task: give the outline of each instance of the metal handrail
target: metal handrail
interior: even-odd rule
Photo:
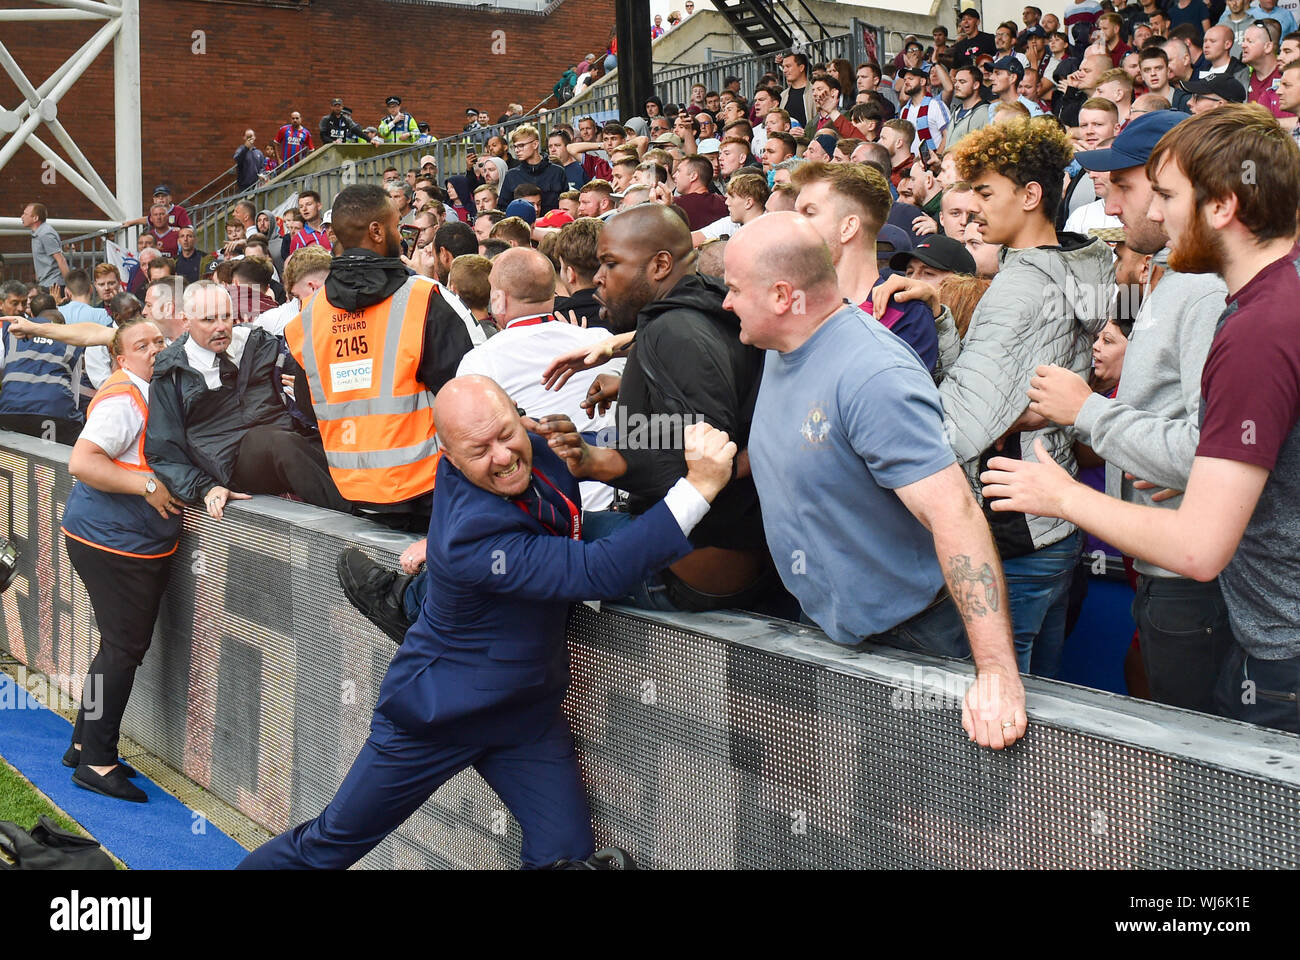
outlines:
[[[720,90],[726,76],[733,75],[740,77],[743,91],[752,91],[761,77],[773,67],[772,53],[756,54],[748,53],[703,64],[688,64],[664,70],[654,80],[656,93],[663,101],[684,104],[689,103],[690,88],[697,83],[704,83],[707,89]],[[849,56],[853,48],[854,33],[845,33],[802,45],[800,49],[813,60],[828,60]]]
[[[821,33],[821,39],[828,39],[831,35],[824,24],[820,20],[804,0],[798,0],[800,7],[808,17],[816,24]],[[784,0],[780,0],[783,9],[785,6]]]
[[[258,209],[274,209],[304,189],[311,189],[320,193],[327,208],[340,190],[351,184],[378,181],[384,169],[392,165],[402,170],[414,168],[420,156],[433,155],[437,163],[440,178],[463,172],[468,152],[484,153],[488,140],[494,136],[508,137],[511,130],[525,123],[536,125],[543,137],[553,125],[593,114],[599,122],[618,114],[617,93],[610,93],[570,102],[542,113],[533,112],[500,124],[448,135],[428,143],[415,143],[401,150],[389,151],[297,177],[281,178],[231,197],[205,202],[188,210],[195,225],[200,249],[208,250],[224,242],[224,227],[229,210],[237,199],[250,199]]]

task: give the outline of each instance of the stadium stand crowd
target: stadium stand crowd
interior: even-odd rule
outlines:
[[[98,667],[129,674],[145,652],[181,504],[221,517],[229,500],[253,493],[283,494],[427,536],[387,570],[356,550],[339,557],[339,577],[350,600],[401,646],[421,645],[455,583],[447,561],[461,549],[434,489],[447,475],[512,501],[545,534],[592,543],[620,536],[667,501],[690,545],[659,557],[657,568],[592,582],[590,597],[685,613],[734,608],[818,624],[834,644],[877,643],[975,662],[964,722],[972,740],[1000,749],[1024,735],[1022,674],[1056,677],[1087,572],[1079,563],[1091,536],[1127,559],[1137,630],[1126,666],[1130,691],[1160,702],[1300,733],[1300,369],[1299,302],[1300,32],[1279,7],[1080,0],[1053,14],[1026,6],[1022,22],[984,26],[973,8],[881,63],[811,62],[801,51],[781,54],[754,90],[692,88],[689,104],[647,100],[642,116],[513,127],[459,172],[439,171],[433,156],[327,198],[307,189],[282,216],[239,200],[217,251],[198,250],[194,225],[161,184],[128,268],[70,269],[40,202],[27,205],[38,284],[5,283],[0,427],[76,444],[72,466],[109,522],[70,503],[69,549],[93,596],[107,599],[131,581],[148,600]],[[686,522],[681,511],[690,444],[727,459],[688,427],[702,420],[735,443],[729,477]],[[313,133],[294,112],[266,159],[249,130],[237,159],[242,186],[313,149]],[[365,131],[334,100],[318,140],[415,140],[428,133],[390,97],[385,121]],[[88,726],[78,775],[113,796],[129,794],[112,729]],[[528,446],[519,423],[534,435],[532,464],[562,462],[582,491],[553,476],[515,491]],[[136,565],[115,579],[91,568],[95,546],[127,556]],[[505,438],[470,441],[472,410],[491,411]],[[576,77],[602,69],[594,54],[573,68]],[[466,130],[490,119],[471,105]],[[104,498],[134,501],[113,514]]]

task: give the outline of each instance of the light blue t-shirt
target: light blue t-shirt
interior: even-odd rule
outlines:
[[[1276,4],[1272,11],[1264,11],[1261,5],[1257,2],[1248,7],[1247,13],[1256,20],[1271,18],[1279,21],[1281,36],[1283,37],[1297,29],[1296,21],[1294,15],[1288,10]]]
[[[83,322],[94,322],[104,326],[112,326],[113,323],[106,310],[73,300],[71,300],[58,308],[67,324],[73,324]]]
[[[750,464],[760,498],[768,546],[784,582],[806,612],[834,641],[848,645],[885,631],[916,615],[932,602],[944,582],[931,535],[892,491],[926,478],[956,461],[944,436],[942,402],[931,377],[909,346],[856,306],[845,306],[828,318],[806,343],[786,354],[768,350],[749,441]]]

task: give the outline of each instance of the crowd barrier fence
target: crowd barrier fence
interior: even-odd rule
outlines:
[[[886,650],[852,651],[829,644],[818,630],[735,614],[669,615],[576,605],[568,626],[574,681],[565,707],[575,734],[599,843],[620,845],[650,868],[1296,868],[1300,863],[1300,738],[1059,683],[1027,680],[1030,733],[1012,751],[996,752],[971,745],[960,726],[960,697],[971,671],[961,664]],[[367,735],[375,696],[395,647],[347,604],[335,577],[335,558],[350,545],[392,563],[410,539],[352,518],[272,497],[229,506],[223,521],[189,510],[154,641],[138,677],[123,731],[158,757],[273,832],[315,816],[332,797]],[[97,640],[94,616],[65,552],[58,524],[69,490],[68,447],[0,432],[0,515],[21,554],[16,579],[1,599],[0,646],[77,696]],[[361,863],[367,867],[509,868],[518,864],[519,828],[474,770],[451,780]]]

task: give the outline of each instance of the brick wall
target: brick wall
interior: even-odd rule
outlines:
[[[141,0],[143,190],[146,201],[155,183],[169,182],[177,199],[200,187],[228,166],[246,128],[253,127],[262,147],[296,108],[314,133],[333,96],[342,96],[362,126],[377,123],[386,111],[382,100],[396,93],[417,120],[430,123],[434,135],[460,130],[466,105],[483,106],[495,120],[512,100],[530,107],[547,95],[563,70],[589,52],[602,53],[613,22],[613,0],[566,0],[547,17],[367,0],[314,0],[303,10],[264,8],[204,0]],[[111,188],[115,183],[111,44],[59,105],[60,119]],[[0,173],[0,195],[6,215],[17,217],[28,198],[44,200],[55,217],[99,218],[103,215],[71,185],[41,183],[41,158],[25,146]],[[37,85],[92,34],[91,23],[74,22],[58,24],[5,23],[5,44]],[[0,73],[0,105],[15,107],[20,96],[8,77]],[[193,53],[195,30],[204,30],[205,54]],[[33,6],[22,0],[0,0],[0,7]],[[494,40],[504,40],[505,53],[493,53]]]

